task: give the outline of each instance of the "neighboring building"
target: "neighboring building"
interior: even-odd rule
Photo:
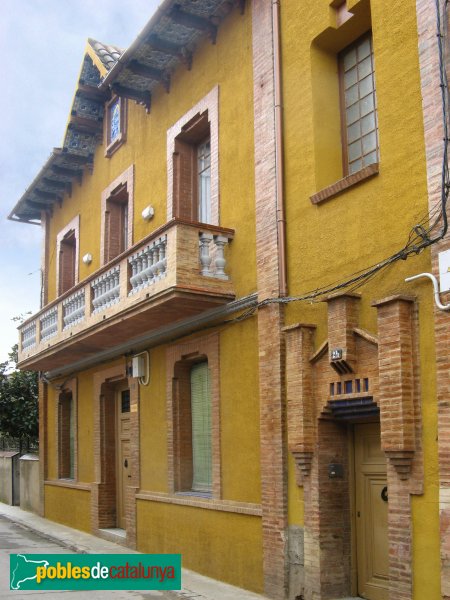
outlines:
[[[40,411],[43,514],[51,519],[146,552],[182,552],[184,567],[280,599],[330,600],[359,595],[370,600],[450,599],[449,525],[450,504],[449,417],[449,315],[433,307],[432,286],[423,279],[405,282],[409,276],[438,271],[439,253],[450,248],[449,235],[430,245],[445,221],[435,208],[447,197],[442,183],[443,127],[436,7],[432,0],[386,2],[362,0],[247,0],[166,0],[127,51],[88,40],[63,147],[55,151],[14,209],[10,218],[41,223],[45,232],[43,309],[20,327],[20,367],[41,371]]]

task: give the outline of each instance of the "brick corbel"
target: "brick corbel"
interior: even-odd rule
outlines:
[[[381,445],[386,455],[396,470],[399,478],[404,480],[409,478],[415,450],[414,382],[413,351],[413,320],[414,298],[407,296],[396,295],[372,303],[377,309],[379,346],[378,350],[379,370],[379,397],[381,432]]]
[[[315,441],[314,404],[312,384],[312,367],[310,359],[313,353],[313,338],[316,325],[297,324],[283,328],[286,338],[286,382],[288,429],[288,447],[295,461],[297,474],[297,484],[301,485],[302,479],[310,473]]]

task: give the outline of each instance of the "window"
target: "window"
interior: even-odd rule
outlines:
[[[133,218],[134,178],[134,167],[132,164],[104,190],[101,195],[102,213],[100,249],[101,249],[101,264],[105,264],[112,260],[127,249],[133,242]]]
[[[173,166],[174,174],[174,186],[175,216],[193,221],[209,223],[211,219],[211,177],[210,173],[211,161],[211,153],[210,130],[207,112],[197,115],[183,127],[181,132],[175,140],[174,162]]]
[[[342,130],[344,167],[346,175],[354,173],[371,164],[378,162],[378,136],[377,113],[372,42],[371,34],[367,34],[342,51],[339,56],[340,85],[342,113]]]
[[[123,252],[128,247],[128,195],[126,185],[122,185],[112,192],[106,202],[105,221],[105,261],[108,262]]]
[[[197,146],[197,174],[198,178],[197,189],[198,213],[198,222],[210,223],[211,219],[211,176],[210,172],[211,160],[211,148],[210,137]]]
[[[68,290],[75,285],[75,274],[76,252],[76,244],[75,231],[70,229],[61,241],[59,248],[59,294],[61,294]]]
[[[106,106],[106,137],[107,145],[105,154],[107,157],[111,156],[126,139],[126,126],[127,110],[126,99],[115,96]]]
[[[220,498],[221,494],[220,425],[220,409],[219,339],[217,333],[209,336],[170,346],[167,350],[168,430],[169,489],[174,493]]]
[[[75,457],[76,435],[76,416],[75,403],[72,391],[65,391],[59,395],[58,414],[58,422],[59,426],[58,431],[59,441],[58,439],[59,468],[59,478],[71,479],[75,479]]]
[[[78,281],[78,259],[79,237],[79,216],[77,216],[62,230],[57,235],[57,253],[56,276],[58,294],[61,295],[74,286]]]
[[[219,89],[217,85],[203,98],[176,122],[167,132],[167,167],[168,171],[167,208],[167,220],[178,218],[191,221],[219,225],[219,163],[218,140],[219,125],[218,110]]]
[[[192,367],[190,374],[191,398],[192,434],[192,490],[200,492],[210,492],[212,484],[212,455],[211,432],[211,403],[209,377],[208,362],[202,362]]]

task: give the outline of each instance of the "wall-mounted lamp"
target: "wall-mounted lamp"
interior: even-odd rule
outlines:
[[[153,218],[154,214],[154,208],[150,205],[149,204],[142,212],[142,217],[145,221],[149,221]]]
[[[89,253],[88,253],[83,256],[82,260],[84,264],[89,265],[92,263],[93,258],[91,254]]]

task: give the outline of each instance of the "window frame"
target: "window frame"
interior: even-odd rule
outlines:
[[[337,57],[339,85],[339,96],[341,120],[341,139],[342,151],[343,177],[351,176],[368,167],[379,163],[379,157],[380,153],[379,144],[378,123],[376,89],[375,78],[375,72],[372,31],[370,30],[360,36],[350,44],[346,46],[339,52]],[[370,40],[370,51],[371,63],[372,89],[371,93],[374,99],[374,108],[373,112],[375,121],[375,129],[370,131],[375,133],[376,143],[375,149],[366,155],[376,152],[376,159],[370,163],[364,164],[364,152],[361,157],[362,164],[360,168],[350,172],[350,163],[356,161],[349,161],[349,148],[352,142],[348,142],[347,110],[345,98],[344,63],[344,55],[360,45],[366,39]],[[361,121],[363,117],[360,116],[354,123]],[[358,138],[362,141],[363,135]],[[363,80],[358,79],[357,83]]]
[[[57,460],[57,473],[58,479],[64,480],[77,481],[78,477],[78,420],[77,381],[74,379],[67,383],[59,393],[57,399]],[[67,403],[69,403],[69,414],[67,414]]]
[[[127,127],[127,114],[128,112],[127,99],[117,95],[115,95],[106,103],[105,110],[105,137],[106,143],[105,156],[109,158],[113,155],[120,146],[126,141]],[[112,112],[114,105],[118,103],[119,105],[119,115],[120,119],[118,136],[111,140],[111,134]]]
[[[109,244],[110,234],[107,230],[109,223],[108,214],[109,204],[115,202],[123,195],[127,194],[128,197],[126,202],[120,203],[126,206],[127,217],[126,230],[126,240],[125,237],[125,231],[120,231],[120,235],[124,237],[124,247],[123,251],[132,246],[133,242],[134,195],[134,165],[131,165],[122,173],[109,185],[103,191],[101,195],[101,221],[100,244],[100,261],[102,266],[115,259],[120,253],[114,254],[114,258],[110,258],[111,254],[107,246]]]
[[[217,333],[206,337],[168,347],[166,352],[167,368],[167,411],[168,433],[168,477],[169,491],[173,494],[195,496],[204,498],[217,499],[221,498],[221,464],[220,441],[220,382],[219,359],[219,337]],[[192,418],[190,390],[191,381],[190,376],[192,367],[205,361],[208,365],[211,415],[211,463],[212,481],[210,490],[193,490],[192,427]]]
[[[77,284],[79,280],[79,238],[80,216],[78,215],[73,219],[57,234],[56,245],[56,292],[57,296],[61,296]],[[63,285],[62,277],[64,276],[63,270],[61,268],[61,263],[60,258],[63,246],[68,237],[73,235],[74,239],[74,268],[73,285],[67,287]]]
[[[168,176],[167,186],[167,221],[178,216],[178,199],[176,195],[176,179],[177,175],[176,156],[176,146],[177,140],[184,140],[196,147],[208,136],[203,135],[196,138],[192,136],[189,142],[189,127],[194,128],[197,121],[206,113],[209,125],[210,147],[210,194],[211,216],[209,224],[219,226],[220,193],[219,186],[219,150],[218,146],[219,122],[218,104],[219,100],[219,87],[215,86],[210,92],[188,111],[171,127],[167,131],[167,170]],[[192,172],[197,180],[197,157],[195,151],[195,158],[192,162]],[[192,207],[191,220],[197,220],[194,216],[195,211],[199,215],[197,205]],[[194,181],[194,187],[198,187],[198,181]],[[198,194],[195,202],[198,202]]]

